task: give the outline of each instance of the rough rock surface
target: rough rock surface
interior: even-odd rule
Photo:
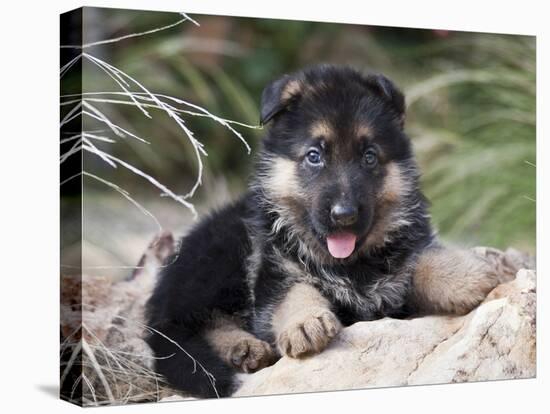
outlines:
[[[241,375],[243,383],[236,396],[351,389],[390,386],[478,381],[497,379],[526,378],[535,376],[536,348],[535,340],[536,282],[535,271],[522,269],[512,281],[500,285],[494,289],[484,303],[469,314],[461,317],[439,316],[429,316],[407,320],[385,319],[369,322],[360,322],[344,329],[322,354],[299,360],[284,357],[272,366],[250,375]]]

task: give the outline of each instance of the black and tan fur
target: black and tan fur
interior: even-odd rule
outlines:
[[[403,317],[421,313],[466,313],[478,304],[497,283],[496,277],[484,261],[468,251],[445,248],[438,242],[430,225],[427,203],[419,188],[419,173],[408,138],[404,131],[405,108],[404,97],[388,79],[380,75],[364,75],[348,67],[320,65],[279,79],[267,86],[262,95],[261,118],[263,124],[269,124],[256,164],[249,191],[235,202],[203,219],[182,241],[180,250],[163,272],[148,306],[148,325],[165,335],[151,334],[147,340],[157,357],[156,368],[173,387],[198,397],[228,396],[238,387],[235,372],[251,372],[269,365],[282,355],[298,359],[322,351],[343,327],[355,322],[383,317]],[[326,246],[340,234],[353,236],[352,252],[338,253]],[[198,369],[190,356],[200,363],[204,370]]]

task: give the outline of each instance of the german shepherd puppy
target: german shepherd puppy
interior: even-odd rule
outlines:
[[[147,339],[156,356],[156,368],[174,388],[198,397],[229,396],[238,388],[237,372],[252,372],[272,364],[283,355],[298,358],[321,352],[345,325],[386,316],[403,317],[421,313],[443,313],[464,314],[477,305],[498,282],[487,263],[468,251],[445,248],[439,244],[430,223],[426,200],[419,188],[419,173],[408,138],[404,131],[405,98],[390,80],[380,75],[364,75],[349,67],[318,65],[274,81],[264,89],[261,101],[261,124],[269,124],[248,191],[236,202],[206,217],[183,239],[179,250],[164,269],[147,307],[148,324],[155,332]]]

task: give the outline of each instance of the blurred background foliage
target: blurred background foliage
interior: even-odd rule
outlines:
[[[408,109],[406,129],[413,141],[423,173],[422,187],[432,204],[433,221],[446,241],[504,248],[510,245],[533,252],[535,247],[535,37],[476,33],[231,17],[191,15],[201,26],[186,22],[167,30],[91,48],[89,52],[123,70],[153,91],[183,98],[225,118],[257,126],[259,116],[259,98],[266,83],[282,74],[319,62],[350,64],[366,72],[382,72],[395,81],[406,94]],[[102,104],[101,110],[129,130],[152,142],[149,146],[130,140],[104,146],[111,154],[131,162],[180,194],[187,192],[194,182],[197,170],[191,147],[175,123],[157,110],[149,120],[136,107]],[[203,183],[192,200],[204,212],[219,199],[234,197],[245,188],[253,160],[239,140],[226,129],[209,119],[187,116],[186,122],[207,150]],[[175,22],[179,14],[139,11],[87,8],[85,15],[85,41],[94,41],[146,30]],[[92,155],[84,159],[90,170],[131,192],[134,198],[145,205],[159,202],[158,191],[131,173],[120,168],[114,170]],[[84,91],[120,90],[114,82],[99,69],[85,66]],[[178,226],[190,218],[189,210],[171,201],[170,207],[162,210],[158,218],[165,226]],[[237,127],[254,150],[258,147],[263,131]],[[168,208],[183,220],[163,221]],[[90,192],[110,192],[99,183],[90,184]],[[89,129],[102,127],[87,119]]]

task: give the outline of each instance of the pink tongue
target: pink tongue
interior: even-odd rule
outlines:
[[[355,247],[356,240],[356,236],[350,233],[342,233],[333,235],[327,237],[327,246],[330,253],[334,258],[345,258],[351,255]]]

